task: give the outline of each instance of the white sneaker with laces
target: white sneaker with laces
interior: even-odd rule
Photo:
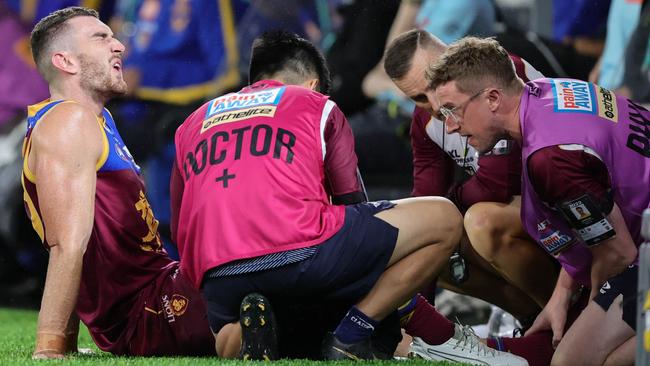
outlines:
[[[464,362],[468,364],[490,366],[528,366],[528,362],[524,359],[510,353],[495,350],[480,342],[479,338],[475,334],[470,326],[463,326],[456,324],[454,336],[444,343],[440,345],[428,345],[423,340],[418,337],[413,337],[409,356],[413,358],[421,358],[427,360]]]

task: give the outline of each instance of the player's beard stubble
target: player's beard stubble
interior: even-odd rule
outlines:
[[[113,68],[111,64],[114,60],[103,65],[98,62],[94,62],[89,56],[83,54],[79,56],[81,70],[80,74],[81,78],[81,86],[86,90],[93,94],[95,98],[107,101],[113,97],[123,95],[127,92],[127,87],[126,83],[121,76],[113,75]]]

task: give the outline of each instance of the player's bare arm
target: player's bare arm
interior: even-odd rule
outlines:
[[[35,177],[42,217],[45,228],[45,238],[50,248],[50,255],[46,280],[39,316],[34,358],[62,358],[65,351],[72,351],[65,345],[75,343],[71,338],[76,338],[75,323],[76,316],[72,316],[76,304],[82,268],[82,260],[93,225],[95,187],[96,179],[96,165],[101,156],[103,145],[103,137],[95,115],[88,109],[76,103],[62,103],[51,110],[41,123],[34,129],[27,165]]]

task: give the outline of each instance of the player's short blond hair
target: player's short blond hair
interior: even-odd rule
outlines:
[[[487,38],[465,37],[451,44],[438,60],[429,67],[426,74],[430,89],[434,89],[441,85],[454,80],[459,91],[463,93],[471,93],[487,87],[496,87],[506,90],[510,90],[516,86],[518,78],[513,64],[506,50],[494,38]]]

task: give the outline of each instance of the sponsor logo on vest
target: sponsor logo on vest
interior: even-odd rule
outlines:
[[[594,96],[592,92],[591,85],[587,82],[575,80],[552,79],[554,96],[555,112],[570,112],[595,113],[594,100]]]
[[[281,88],[270,89],[249,93],[232,93],[217,98],[211,101],[207,110],[206,119],[210,117],[218,114],[230,112],[234,110],[244,109],[261,106],[277,106],[286,87],[279,87]]]
[[[551,254],[556,255],[570,243],[572,239],[570,236],[561,233],[557,230],[554,230],[551,226],[549,220],[545,220],[537,224],[539,241],[547,252]]]
[[[266,106],[264,107],[256,107],[221,113],[203,121],[202,126],[201,133],[215,126],[220,124],[234,122],[254,117],[274,117],[277,107],[273,106]]]
[[[599,86],[598,85],[597,89],[598,115],[611,121],[617,123],[618,121],[618,111],[617,102],[614,94],[609,90]]]

